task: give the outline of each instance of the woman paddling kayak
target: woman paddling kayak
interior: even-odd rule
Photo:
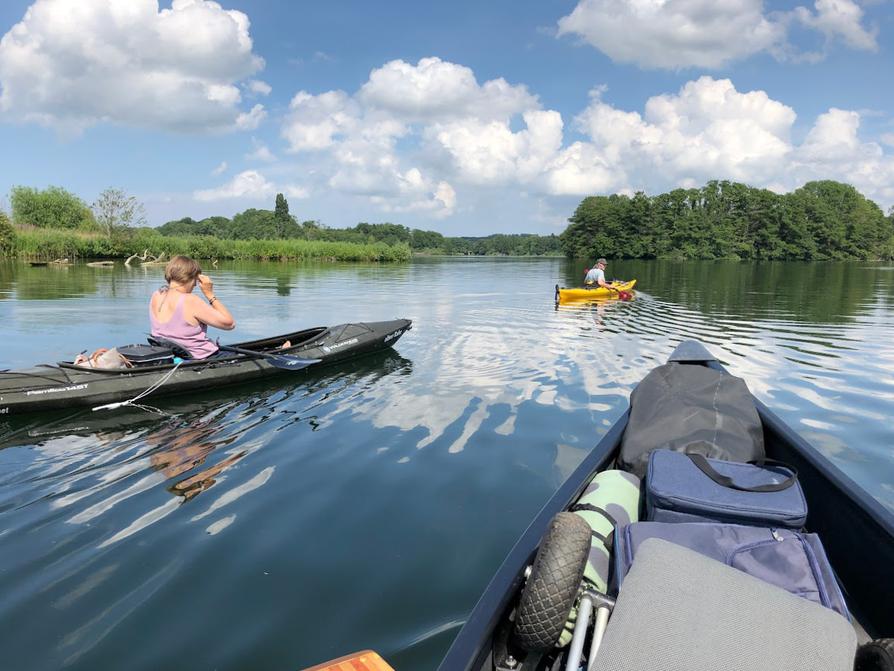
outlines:
[[[193,359],[204,359],[216,354],[220,348],[207,336],[207,327],[211,326],[225,330],[235,329],[235,320],[221,300],[214,295],[212,279],[202,273],[197,262],[189,257],[178,255],[171,259],[165,269],[166,286],[153,293],[150,304],[151,335],[156,338],[172,341],[187,350]],[[208,302],[207,304],[200,298],[192,293],[197,283]]]

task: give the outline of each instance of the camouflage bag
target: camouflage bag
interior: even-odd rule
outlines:
[[[603,594],[607,593],[614,535],[616,531],[631,523],[639,521],[640,479],[631,473],[619,470],[607,470],[595,475],[578,501],[570,510],[584,519],[590,526],[592,534],[590,551],[584,573],[584,586]],[[567,645],[571,640],[578,610],[573,608],[558,643],[560,647]]]

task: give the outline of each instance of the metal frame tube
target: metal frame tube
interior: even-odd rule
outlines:
[[[605,605],[601,605],[597,608],[592,639],[588,657],[588,671],[594,668],[595,664],[596,656],[601,645],[602,639],[607,626],[610,613],[610,608]]]
[[[580,600],[577,617],[570,646],[566,667],[566,671],[578,671],[585,642],[586,632],[592,610],[593,603],[592,598],[589,593],[585,593]]]

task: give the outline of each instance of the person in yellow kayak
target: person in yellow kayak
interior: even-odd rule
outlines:
[[[605,274],[604,272],[607,265],[607,262],[605,258],[599,258],[596,263],[596,265],[587,272],[584,283],[589,287],[595,287],[612,288],[612,285],[605,280]]]

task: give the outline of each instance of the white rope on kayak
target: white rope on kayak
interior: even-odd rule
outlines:
[[[124,406],[133,405],[138,401],[159,388],[174,374],[184,361],[180,361],[158,381],[132,399],[103,405],[92,408],[92,411],[117,409]]]

